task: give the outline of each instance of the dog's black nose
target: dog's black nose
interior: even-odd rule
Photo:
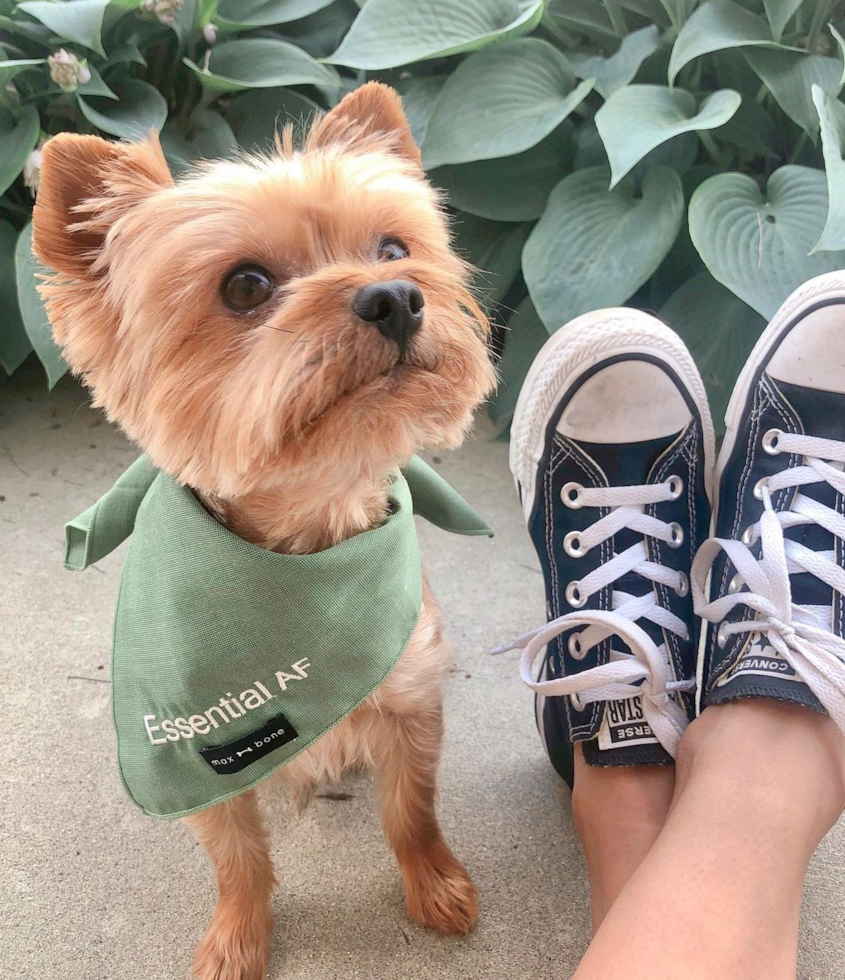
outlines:
[[[403,354],[407,348],[410,339],[419,328],[423,318],[424,298],[420,289],[409,281],[399,279],[370,284],[359,291],[352,302],[353,312],[364,321],[375,325],[384,336],[394,340]]]

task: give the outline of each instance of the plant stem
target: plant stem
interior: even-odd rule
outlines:
[[[815,9],[807,39],[806,46],[807,50],[811,53],[815,53],[821,32],[830,16],[837,5],[838,0],[830,0],[826,3],[822,0],[818,0],[818,4]]]
[[[28,218],[31,217],[31,209],[13,202],[6,197],[2,197],[0,200],[0,209],[19,214]]]
[[[789,164],[793,164],[798,159],[806,144],[808,137],[806,132],[802,132],[796,143],[794,148],[787,161]]]
[[[627,27],[624,12],[617,2],[617,0],[605,0],[605,6],[614,31],[618,37],[623,38],[627,33]]]
[[[660,0],[661,4],[669,17],[671,25],[676,34],[680,27],[680,23],[676,21],[674,14],[674,7],[671,0]]]
[[[712,136],[707,131],[701,130],[696,132],[701,141],[703,146],[714,163],[721,168],[725,168],[726,162],[724,156],[719,150]]]

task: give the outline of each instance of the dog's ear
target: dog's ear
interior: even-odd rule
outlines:
[[[33,215],[33,250],[40,260],[61,273],[76,278],[86,278],[102,247],[107,233],[113,222],[146,196],[173,182],[156,136],[143,143],[115,143],[93,136],[62,133],[49,140],[42,150],[41,177]]]
[[[312,135],[312,146],[324,146],[340,142],[354,147],[357,142],[365,143],[377,135],[390,136],[394,152],[409,160],[422,169],[420,152],[414,140],[398,93],[390,87],[378,82],[369,82],[350,93],[318,123]]]

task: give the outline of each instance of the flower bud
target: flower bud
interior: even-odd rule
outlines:
[[[161,24],[168,26],[172,25],[175,19],[177,14],[184,4],[184,0],[141,0],[140,7],[142,11],[153,14]]]
[[[218,32],[218,28],[213,24],[209,23],[203,27],[203,37],[205,41],[209,46],[213,46],[217,40]]]
[[[23,171],[23,178],[25,186],[29,189],[33,198],[35,197],[40,184],[42,151],[45,140],[41,140],[28,156],[24,164]]]
[[[51,79],[65,92],[74,92],[80,84],[84,84],[91,80],[91,73],[87,66],[87,60],[80,61],[76,55],[63,49],[59,49],[47,59]]]

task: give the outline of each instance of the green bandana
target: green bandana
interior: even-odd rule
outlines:
[[[392,511],[383,524],[321,552],[307,555],[283,555],[250,545],[214,520],[190,491],[140,457],[97,504],[67,526],[67,567],[79,571],[106,555],[131,534],[115,615],[112,667],[112,702],[120,771],[129,794],[147,814],[164,818],[183,817],[246,791],[309,747],[371,694],[397,663],[416,625],[421,609],[421,572],[413,510],[447,530],[465,534],[491,534],[490,529],[450,486],[418,457],[392,481]]]

